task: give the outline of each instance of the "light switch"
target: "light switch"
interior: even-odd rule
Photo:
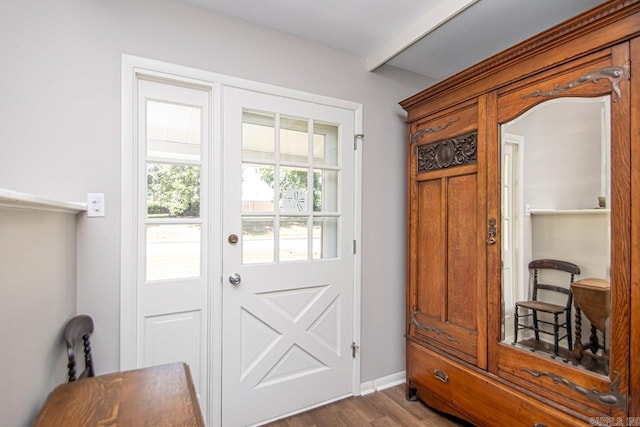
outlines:
[[[87,193],[87,217],[105,217],[105,204],[104,193]]]

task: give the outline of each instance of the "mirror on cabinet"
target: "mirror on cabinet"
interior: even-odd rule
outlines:
[[[510,122],[501,125],[501,192],[502,214],[501,235],[502,279],[502,339],[504,343],[526,349],[557,361],[604,374],[609,372],[611,231],[610,210],[610,96],[594,98],[558,98],[540,103]]]

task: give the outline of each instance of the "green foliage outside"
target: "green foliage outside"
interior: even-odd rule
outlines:
[[[196,166],[160,164],[147,164],[147,198],[148,214],[151,216],[196,217],[200,215],[200,168]]]
[[[306,190],[308,187],[308,175],[306,170],[281,170],[280,175],[280,198],[284,192],[291,189],[301,189]],[[321,211],[321,174],[317,172],[313,172],[313,211]],[[274,168],[261,168],[259,170],[262,180],[273,188],[274,186]]]
[[[196,166],[182,165],[175,165],[155,163],[147,165],[147,208],[149,216],[192,217],[200,216],[200,168]],[[287,170],[281,170],[280,191],[281,195],[286,191],[292,189],[308,189],[308,175],[306,170]],[[313,211],[321,211],[321,173],[313,172]],[[275,184],[274,172],[273,168],[260,168],[259,172],[263,181],[273,188]]]

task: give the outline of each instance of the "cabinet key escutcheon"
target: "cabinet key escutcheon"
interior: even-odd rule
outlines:
[[[491,217],[488,221],[488,230],[486,242],[491,245],[495,244],[496,242],[496,219]]]
[[[445,383],[447,383],[449,379],[448,375],[445,372],[438,369],[435,369],[434,372],[434,376],[441,381]]]

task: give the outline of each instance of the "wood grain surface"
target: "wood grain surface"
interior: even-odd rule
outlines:
[[[205,426],[189,368],[185,363],[173,363],[165,365],[114,373],[80,380],[60,385],[51,392],[36,420],[34,426],[168,426]]]

